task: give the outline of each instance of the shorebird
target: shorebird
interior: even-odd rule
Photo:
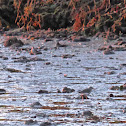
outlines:
[[[42,54],[42,53],[33,47],[32,47],[30,51],[30,54],[33,55]]]
[[[90,88],[87,88],[81,91],[78,92],[80,93],[90,93],[92,91],[93,87],[88,87]]]
[[[58,39],[56,42],[56,44],[54,48],[57,49],[60,47],[67,47],[69,45],[63,44],[61,44]]]

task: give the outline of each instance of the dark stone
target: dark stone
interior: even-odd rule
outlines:
[[[43,50],[47,51],[49,49],[46,47],[44,47]]]
[[[61,93],[62,92],[58,89],[57,88],[57,93]]]
[[[120,66],[122,66],[126,67],[126,66],[125,62],[124,64],[120,64]]]
[[[0,95],[3,94],[7,93],[6,92],[6,90],[4,89],[0,89]]]
[[[3,60],[8,60],[8,57],[2,57]]]
[[[106,74],[110,75],[115,74],[115,71],[109,71],[111,72],[107,72],[103,73]]]
[[[37,121],[33,121],[31,118],[30,120],[26,120],[25,123],[27,125],[32,125],[37,124]]]
[[[24,43],[20,40],[19,40],[15,37],[11,37],[13,38],[10,38],[5,41],[4,42],[4,46],[7,47],[14,45],[19,47],[24,45]]]
[[[76,55],[65,54],[61,56],[63,57],[61,58],[71,58]]]
[[[113,86],[109,89],[114,90],[119,90],[119,86]]]
[[[106,49],[103,53],[103,54],[107,55],[116,54],[114,52],[108,49]]]
[[[114,95],[112,94],[108,95],[111,97],[114,97]]]
[[[103,51],[106,50],[107,47],[105,46],[101,47],[98,48],[99,51]]]
[[[106,49],[111,50],[113,50],[113,48],[110,44],[109,47],[108,45]]]
[[[88,87],[90,88],[87,88],[81,91],[78,92],[80,93],[90,93],[92,91],[93,87]]]
[[[36,117],[50,117],[44,113],[38,113],[37,112]]]
[[[120,90],[126,90],[126,82],[125,84],[120,86]]]
[[[76,90],[69,88],[65,87],[62,89],[62,93],[71,93],[75,91]]]
[[[84,111],[83,114],[85,116],[93,116],[93,113],[92,112],[87,110],[88,111]]]
[[[37,108],[35,109],[39,108],[38,109],[42,107],[42,106],[39,102],[35,102],[32,104],[31,105],[32,108]]]
[[[121,31],[121,33],[126,34],[126,27],[116,26],[116,31],[115,31],[118,35]]]
[[[100,122],[100,118],[97,116],[93,116],[89,119],[94,120],[90,122],[92,123],[95,123]]]
[[[21,46],[21,44],[19,43],[15,43],[10,46],[12,48],[10,49],[14,49]]]
[[[91,40],[84,37],[79,37],[77,38],[76,38],[72,41],[75,42],[87,42]]]
[[[47,38],[43,41],[47,42],[50,41],[54,41],[52,39],[48,38]]]
[[[52,64],[49,62],[44,63],[47,65],[48,65]]]
[[[48,91],[44,90],[39,90],[38,93],[41,94],[46,93],[50,93]]]
[[[48,122],[44,122],[39,125],[41,126],[52,126],[52,123]]]

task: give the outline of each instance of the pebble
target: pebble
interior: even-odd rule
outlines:
[[[126,47],[114,47],[114,51],[126,51]]]
[[[54,41],[50,38],[46,38],[44,41],[46,42],[50,41]]]
[[[62,89],[62,93],[71,93],[75,91],[76,90],[69,88],[65,87]]]
[[[116,73],[113,71],[109,71],[111,72],[107,72],[103,73],[106,74],[111,75]]]
[[[14,44],[18,44],[18,48],[19,46],[23,46],[25,44],[20,40],[19,40],[15,37],[11,37],[9,38],[5,41],[4,42],[4,46],[7,47],[12,46]]]
[[[120,86],[120,90],[126,90],[126,82],[125,84]]]
[[[103,51],[103,53],[104,55],[108,55],[115,54],[113,51],[109,50],[107,50]]]
[[[57,88],[57,93],[61,93],[62,92],[58,89]]]
[[[47,117],[49,116],[44,113],[38,113],[37,112],[36,117]]]
[[[74,42],[87,42],[91,40],[89,39],[88,39],[82,36],[82,37],[75,38],[73,41]]]
[[[109,89],[112,90],[119,90],[119,86],[113,86]]]
[[[6,92],[6,90],[4,89],[0,89],[0,94],[5,94]]]
[[[112,94],[108,95],[111,97],[114,97],[114,95]]]
[[[52,123],[48,122],[44,122],[39,125],[41,126],[52,126]]]
[[[126,66],[125,62],[124,64],[120,64],[120,66],[126,67]]]
[[[88,111],[84,111],[83,114],[85,116],[93,116],[93,113],[91,111],[87,110]]]
[[[2,57],[3,60],[8,60],[8,57]]]
[[[52,64],[49,62],[44,63],[47,65],[48,65]]]
[[[76,55],[66,54],[65,54],[61,56],[63,57],[61,58],[71,58]]]
[[[27,125],[32,125],[37,124],[37,121],[33,121],[31,118],[30,120],[26,120],[25,123]]]
[[[39,90],[38,92],[39,94],[46,93],[50,93],[48,91],[44,90]]]
[[[42,107],[42,106],[39,102],[35,102],[32,104],[31,105],[32,108],[37,108],[35,109],[39,108],[38,109]]]

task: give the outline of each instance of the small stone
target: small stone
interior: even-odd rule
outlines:
[[[10,46],[12,50],[13,49],[17,49],[16,48],[21,46],[20,43],[15,43]]]
[[[43,50],[47,51],[49,49],[46,47],[44,47]]]
[[[44,41],[46,42],[50,41],[54,41],[50,38],[46,38]]]
[[[37,112],[36,117],[47,117],[49,116],[44,113],[38,113]]]
[[[116,54],[112,51],[107,49],[104,51],[103,50],[103,54],[107,55],[114,54]]]
[[[3,60],[8,60],[8,57],[2,57]]]
[[[30,120],[26,120],[25,123],[27,125],[32,125],[37,124],[37,121],[33,121],[31,118]]]
[[[94,120],[90,123],[95,123],[100,122],[100,118],[97,116],[93,116],[92,115],[91,120]]]
[[[49,62],[44,63],[47,65],[48,65],[52,64]]]
[[[113,57],[109,57],[109,59],[115,59]]]
[[[58,89],[57,88],[57,93],[61,93],[62,92]]]
[[[114,97],[114,95],[112,94],[108,95],[111,97]]]
[[[126,48],[124,47],[114,47],[114,51],[126,51]]]
[[[93,116],[93,113],[92,112],[87,110],[88,111],[84,111],[83,114],[85,116]]]
[[[0,89],[0,95],[3,94],[7,93],[6,92],[6,90],[4,89]]]
[[[108,45],[106,49],[109,50],[113,50],[113,48],[110,44],[109,47]]]
[[[41,94],[46,93],[50,93],[48,91],[44,90],[39,90],[38,93]]]
[[[122,66],[126,67],[126,66],[125,62],[124,64],[120,64],[120,66]]]
[[[106,50],[106,46],[102,46],[104,47],[99,47],[98,49],[99,51],[103,51]]]
[[[76,38],[72,41],[75,42],[87,42],[91,40],[89,39],[88,39],[85,37],[81,36],[81,37]]]
[[[42,106],[39,102],[35,102],[32,104],[31,105],[32,108],[37,108],[35,109],[39,108],[38,109],[42,107]]]
[[[120,86],[120,90],[126,90],[126,82],[125,84]]]
[[[24,45],[24,43],[20,40],[19,40],[15,37],[11,37],[9,38],[5,41],[4,42],[4,46],[7,47],[8,47],[16,43],[18,43],[18,47]]]
[[[119,86],[113,86],[109,89],[112,90],[119,90]]]
[[[81,91],[78,92],[80,93],[90,93],[92,91],[93,87],[88,87],[90,88],[87,88]]]
[[[48,122],[44,122],[39,125],[41,126],[52,126],[52,123]]]
[[[65,54],[61,56],[63,57],[61,58],[71,58],[76,55],[66,54]]]
[[[105,74],[111,75],[116,73],[113,71],[109,71],[111,72],[105,72]]]
[[[65,87],[62,89],[62,93],[71,93],[75,91],[76,90],[69,88]]]

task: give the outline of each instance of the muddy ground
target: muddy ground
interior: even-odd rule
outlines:
[[[0,126],[11,126],[15,125],[19,126],[24,125],[47,126],[86,126],[84,125],[93,126],[108,126],[112,125],[117,126],[125,126],[126,120],[125,112],[126,112],[125,106],[126,94],[125,96],[126,68],[126,61],[125,57],[126,53],[125,49],[125,37],[120,38],[112,41],[106,41],[102,38],[94,37],[90,38],[86,38],[86,41],[82,41],[77,39],[74,41],[62,38],[58,39],[52,37],[50,40],[46,38],[42,38],[30,40],[25,36],[23,39],[22,35],[15,36],[19,39],[25,44],[21,47],[10,46],[8,47],[4,47],[4,43],[9,33],[0,36],[0,105]],[[124,42],[122,45],[118,43]]]

